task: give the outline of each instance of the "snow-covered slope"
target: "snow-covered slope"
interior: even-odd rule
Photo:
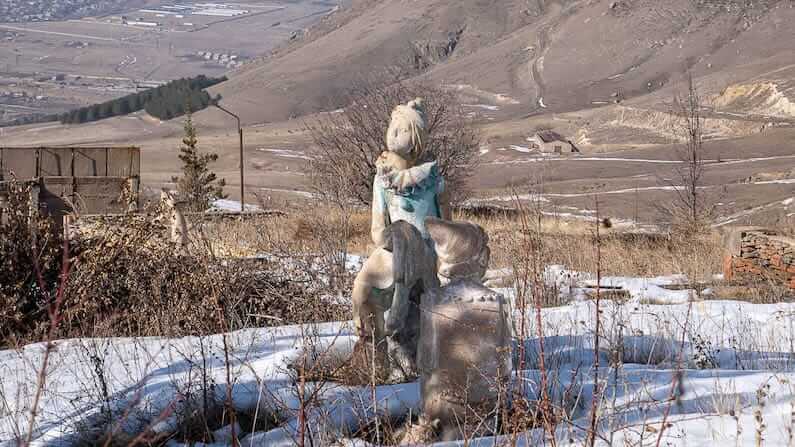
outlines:
[[[602,284],[626,287],[634,298],[647,297],[681,304],[651,305],[632,298],[626,303],[602,302],[599,383],[603,390],[599,445],[637,445],[657,439],[663,413],[671,411],[663,445],[756,445],[757,410],[764,423],[764,445],[791,446],[795,395],[795,304],[753,304],[737,301],[687,301],[688,291],[671,292],[661,286],[679,281],[675,278],[609,278]],[[186,399],[186,391],[206,370],[216,398],[223,403],[227,389],[224,338],[230,348],[233,405],[239,411],[248,414],[278,412],[284,425],[271,430],[240,434],[243,445],[292,446],[298,429],[296,389],[289,366],[306,350],[338,359],[349,355],[355,338],[348,322],[256,329],[200,338],[78,339],[59,341],[52,355],[34,438],[37,445],[73,445],[78,433],[84,434],[110,414],[119,431],[136,431],[148,426],[156,431],[172,431]],[[557,428],[559,445],[582,444],[593,391],[595,307],[592,301],[582,300],[563,307],[544,309],[542,314],[546,364],[550,371],[552,400],[571,416]],[[419,411],[418,383],[377,386],[373,406],[373,389],[328,383],[320,391],[319,405],[309,410],[311,436],[322,445],[338,439],[349,445],[365,445],[363,441],[348,438],[376,409],[394,418]],[[37,344],[0,353],[0,440],[11,441],[26,429],[45,345]],[[514,307],[515,322],[526,318],[527,338],[515,334],[515,365],[523,367],[514,376],[532,398],[539,395],[539,346],[532,308],[524,313]],[[559,285],[574,282],[577,286],[565,292],[577,295],[590,278],[553,268]],[[522,435],[519,445],[536,445],[544,433],[540,428]],[[469,445],[494,445],[494,438],[471,441]],[[671,386],[681,377],[681,386]],[[309,389],[322,385],[309,383]]]

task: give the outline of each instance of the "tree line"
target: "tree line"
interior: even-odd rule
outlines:
[[[215,78],[200,75],[192,78],[182,78],[158,87],[135,93],[109,101],[75,109],[59,116],[60,122],[64,124],[77,124],[95,121],[116,116],[123,116],[143,109],[149,114],[162,120],[167,120],[184,115],[188,111],[199,111],[216,101],[221,97],[212,98],[204,89],[224,81],[227,77]]]

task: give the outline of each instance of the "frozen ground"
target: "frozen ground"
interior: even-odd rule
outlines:
[[[632,297],[624,304],[602,302],[599,383],[603,388],[599,429],[601,445],[655,446],[664,411],[671,410],[661,446],[717,445],[766,446],[792,446],[795,420],[795,304],[753,304],[737,301],[689,301],[689,290],[670,291],[663,286],[678,283],[682,278],[606,278],[601,284],[626,288]],[[228,386],[222,345],[225,337],[230,349],[230,368],[233,403],[238,411],[250,414],[278,413],[283,425],[266,432],[244,433],[241,445],[292,446],[298,429],[296,387],[289,365],[305,352],[346,356],[355,340],[348,322],[256,329],[200,338],[78,339],[59,341],[53,351],[34,436],[38,445],[71,445],[78,432],[85,433],[105,417],[110,417],[119,431],[148,427],[162,431],[172,430],[192,388],[206,369],[215,395],[222,402]],[[584,289],[595,284],[591,276],[550,267],[547,279],[574,300],[567,306],[544,309],[542,315],[546,364],[550,372],[550,390],[554,403],[568,415],[557,428],[558,445],[582,445],[593,393],[595,305],[584,298]],[[376,411],[395,417],[419,411],[419,391],[417,383],[377,386],[375,407],[371,388],[309,383],[308,388],[320,387],[318,405],[309,410],[309,428],[316,445],[327,445],[336,439],[347,445],[366,445],[363,441],[347,438]],[[0,440],[12,441],[26,427],[44,345],[38,344],[0,352]],[[530,397],[538,396],[540,344],[532,308],[523,312],[514,305],[515,328],[515,379]],[[544,433],[539,429],[522,434],[519,445],[537,445]],[[485,438],[468,444],[490,446],[503,439]],[[527,338],[519,336],[523,320]],[[226,445],[219,433],[218,445]]]
[[[218,199],[212,202],[212,206],[208,212],[241,212],[241,202],[227,199]],[[249,211],[253,212],[258,211],[263,211],[258,205],[245,204],[245,211]]]

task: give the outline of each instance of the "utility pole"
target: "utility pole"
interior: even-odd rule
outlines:
[[[236,119],[237,123],[239,138],[239,159],[240,181],[240,192],[241,214],[245,211],[245,200],[244,177],[244,157],[243,132],[239,116],[228,110],[216,103],[213,103],[215,107]]]
[[[634,194],[634,210],[633,215],[634,227],[637,228],[638,224],[638,207],[639,193],[638,184],[636,180],[636,182]]]

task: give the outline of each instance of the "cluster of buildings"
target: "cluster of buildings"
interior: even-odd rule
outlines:
[[[1,0],[0,5],[0,22],[31,22],[57,20],[73,17],[97,15],[122,6],[126,3],[125,0]]]
[[[0,90],[0,100],[19,100],[17,101],[12,101],[13,103],[17,104],[32,103],[30,102],[40,101],[48,99],[48,97],[43,95],[35,95],[31,94],[26,91],[6,90]],[[17,86],[14,83],[11,87]]]
[[[235,17],[248,14],[249,10],[240,9],[232,5],[220,3],[196,3],[194,4],[183,4],[163,5],[156,8],[144,9],[139,10],[140,13],[150,14],[162,18],[170,17],[180,19],[182,19],[188,16]]]
[[[242,61],[240,56],[235,54],[220,53],[216,52],[206,51],[199,51],[195,54],[199,57],[209,62],[213,62],[228,68],[235,68],[241,65]]]
[[[195,26],[194,21],[188,17],[197,16],[203,16],[225,18],[231,18],[248,14],[248,10],[238,8],[231,5],[220,3],[197,3],[193,4],[179,4],[163,5],[153,8],[141,9],[136,12],[141,15],[134,19],[123,16],[121,18],[123,24],[135,26],[150,27],[159,27],[164,25],[190,27]]]

